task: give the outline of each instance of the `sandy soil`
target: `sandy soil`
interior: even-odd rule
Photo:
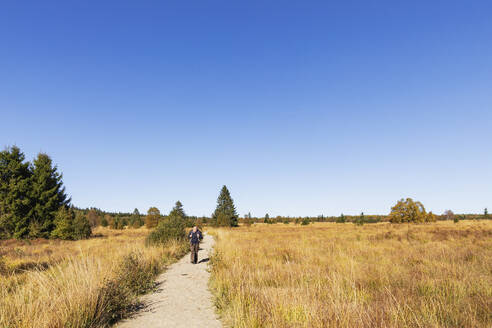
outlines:
[[[125,328],[183,327],[205,327],[209,328],[222,327],[214,312],[211,294],[207,286],[210,274],[207,270],[208,258],[213,246],[214,241],[212,236],[205,234],[203,241],[200,245],[198,264],[191,264],[189,254],[178,262],[169,267],[167,271],[160,275],[156,281],[159,285],[157,291],[141,298],[145,308],[128,319],[120,322],[114,327]]]

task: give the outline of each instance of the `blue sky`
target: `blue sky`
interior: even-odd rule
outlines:
[[[228,185],[240,214],[250,212],[254,215],[329,215],[388,212],[397,199],[408,196],[423,202],[427,209],[439,214],[448,208],[458,212],[482,212],[484,207],[492,208],[492,25],[490,1],[282,1],[119,1],[2,1],[0,9],[0,146],[18,145],[30,160],[40,151],[50,154],[64,175],[64,183],[76,206],[122,211],[146,210],[152,205],[167,213],[178,198],[190,215],[211,215],[221,186]]]

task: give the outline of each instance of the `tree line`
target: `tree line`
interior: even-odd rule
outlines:
[[[352,223],[358,225],[369,223],[387,222],[394,223],[419,223],[434,222],[438,220],[451,220],[456,223],[462,220],[491,220],[492,216],[488,214],[487,208],[485,208],[483,214],[454,214],[452,210],[447,210],[441,215],[437,215],[426,211],[422,203],[409,198],[399,200],[391,209],[389,215],[366,215],[362,211],[360,215],[344,215],[343,213],[339,216],[329,216],[319,215],[314,217],[310,216],[298,217],[282,216],[270,217],[268,213],[261,217],[254,217],[249,213],[240,218],[239,222],[245,225],[250,225],[256,223],[261,223],[272,224],[283,223],[287,224],[291,223],[305,225],[316,222]]]
[[[220,191],[215,210],[210,217],[199,217],[186,215],[181,202],[177,201],[174,207],[168,215],[162,215],[158,208],[150,207],[145,215],[140,213],[136,207],[132,213],[122,213],[106,212],[96,208],[79,209],[71,205],[71,200],[66,193],[61,174],[48,155],[40,152],[32,162],[26,161],[25,156],[18,147],[12,146],[0,152],[0,239],[15,238],[44,238],[79,239],[91,237],[93,227],[101,226],[113,229],[138,228],[144,226],[155,231],[150,239],[163,241],[164,236],[175,235],[179,229],[183,230],[187,227],[206,225],[236,227],[241,223],[247,225],[258,223],[274,224],[278,223],[307,225],[313,222],[331,222],[342,223],[351,222],[358,225],[381,222],[402,223],[418,223],[433,222],[437,220],[452,220],[456,222],[466,219],[491,219],[486,208],[483,215],[475,214],[466,214],[456,215],[449,209],[442,215],[436,215],[426,211],[422,203],[409,198],[399,200],[391,209],[389,215],[353,215],[302,217],[279,216],[271,217],[267,214],[263,217],[252,217],[250,213],[239,219],[231,194],[225,184]]]

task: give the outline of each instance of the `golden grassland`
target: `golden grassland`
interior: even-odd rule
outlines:
[[[483,327],[492,327],[492,221],[461,221],[457,224],[446,222],[418,225],[394,225],[387,223],[358,226],[351,224],[322,223],[306,226],[282,225],[256,225],[234,229],[217,229],[212,231],[217,241],[213,257],[211,286],[216,298],[216,304],[225,323],[233,327]]]
[[[145,238],[149,231],[145,229],[111,230],[104,228],[96,228],[94,238],[78,241],[36,240],[32,241],[0,241],[0,327],[105,327],[126,314],[136,303],[138,295],[152,289],[155,276],[167,265],[184,255],[188,251],[186,243],[171,242],[162,247],[145,247]]]

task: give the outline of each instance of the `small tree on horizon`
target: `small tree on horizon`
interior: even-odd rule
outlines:
[[[238,217],[233,200],[227,187],[224,185],[221,190],[221,191],[217,200],[217,206],[212,216],[212,224],[216,226],[223,226],[238,227]]]
[[[178,200],[175,204],[174,208],[172,210],[169,215],[174,215],[183,219],[184,221],[187,217],[183,208],[183,204]]]
[[[392,223],[413,223],[436,222],[436,216],[431,212],[427,213],[422,203],[417,201],[414,201],[410,198],[399,200],[396,205],[392,207],[389,216],[389,221]]]
[[[343,213],[339,216],[341,217],[337,217],[336,222],[337,223],[344,223],[346,222],[345,215],[344,217]]]
[[[159,210],[155,207],[150,207],[147,213],[146,220],[145,218],[145,223],[146,227],[150,229],[155,227],[158,225],[158,221],[161,215]]]
[[[446,210],[443,215],[444,219],[447,220],[454,220],[455,216],[452,210]]]
[[[179,240],[186,240],[186,234],[185,230],[186,226],[186,220],[187,218],[183,209],[183,204],[179,201],[177,201],[174,208],[170,212],[168,216],[159,222],[155,230],[150,233],[146,240],[146,245],[154,245],[163,244],[172,239]]]

